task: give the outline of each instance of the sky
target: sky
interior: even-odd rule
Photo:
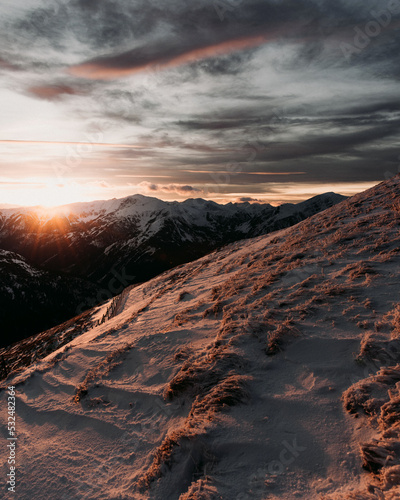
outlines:
[[[0,204],[57,205],[71,202],[125,197],[137,193],[172,201],[201,197],[224,203],[232,201],[297,202],[329,190],[348,195],[359,192],[400,171],[400,103],[399,98],[400,0],[199,0],[195,2],[164,0],[2,0],[0,7]]]

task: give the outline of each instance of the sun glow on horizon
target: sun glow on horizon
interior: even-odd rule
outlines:
[[[69,181],[57,182],[57,180],[45,178],[39,179],[25,179],[19,182],[4,183],[5,187],[0,188],[0,199],[2,203],[17,205],[27,207],[39,206],[53,211],[58,207],[72,203],[90,201],[86,191],[83,186],[76,182]]]
[[[166,201],[184,201],[185,199],[199,197],[222,204],[233,202],[244,201],[267,203],[274,205],[279,205],[285,203],[297,203],[328,191],[350,196],[372,187],[378,182],[344,183],[334,183],[330,184],[322,183],[263,183],[259,185],[260,190],[242,191],[236,188],[230,192],[208,192],[200,189],[197,195],[188,196],[182,193],[170,192],[165,192],[164,185],[157,185],[157,190],[149,190],[141,184],[115,184],[102,181],[90,182],[81,180],[69,179],[60,180],[48,177],[37,177],[20,179],[0,178],[0,208],[5,208],[9,205],[24,207],[36,207],[44,216],[62,214],[66,212],[65,205],[103,200],[118,199],[138,194]]]

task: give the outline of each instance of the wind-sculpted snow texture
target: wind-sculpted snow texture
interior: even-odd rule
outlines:
[[[26,368],[11,373],[3,385],[16,385],[18,420],[18,498],[173,500],[197,500],[394,499],[400,496],[399,382],[400,378],[400,275],[400,179],[396,177],[279,233],[231,244],[192,263],[182,265],[130,290],[115,316],[75,338],[65,347]]]

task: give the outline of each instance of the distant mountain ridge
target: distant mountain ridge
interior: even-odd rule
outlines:
[[[76,297],[75,302],[68,291],[60,304],[69,304],[64,315],[56,315],[59,322],[79,313],[119,293],[130,284],[145,281],[177,265],[194,260],[228,243],[265,234],[291,226],[345,199],[342,195],[327,193],[298,204],[286,204],[276,207],[266,204],[234,203],[223,205],[201,199],[190,199],[183,202],[167,202],[154,198],[136,195],[120,199],[66,205],[55,214],[37,207],[0,210],[0,249],[15,253],[31,267],[41,272],[49,272],[74,278]],[[2,312],[5,323],[14,332],[21,331],[19,338],[29,333],[33,334],[55,325],[46,321],[43,327],[31,321],[26,304],[23,300],[19,317],[9,317],[6,308]],[[4,276],[4,287],[0,289],[0,302],[3,297],[8,298],[7,286],[8,261],[0,259],[0,270]],[[22,281],[32,291],[39,286],[40,279]],[[43,275],[42,280],[48,279],[47,275]]]
[[[232,203],[224,205],[200,199],[190,199],[183,202],[165,202],[158,199],[138,195],[106,201],[73,204],[64,207],[63,215],[49,216],[37,209],[18,209],[0,210],[0,248],[19,253],[35,265],[58,272],[64,272],[106,285],[113,278],[112,269],[125,267],[127,274],[136,276],[134,281],[144,281],[173,266],[195,259],[218,247],[241,239],[254,237],[290,226],[345,199],[345,197],[332,193],[326,193],[296,205],[288,203],[275,208],[268,204]]]
[[[87,297],[96,294],[97,287],[93,284],[81,279],[42,270],[31,266],[22,256],[8,251],[0,250],[0,315],[1,331],[0,346],[4,346],[61,322],[75,315],[78,302],[85,303]]]

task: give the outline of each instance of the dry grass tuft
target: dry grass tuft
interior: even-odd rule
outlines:
[[[380,428],[384,430],[391,429],[400,430],[400,394],[398,393],[389,391],[388,393],[391,400],[382,405],[378,421]],[[400,388],[396,385],[397,392]]]
[[[364,336],[361,342],[359,355],[357,356],[356,361],[361,363],[370,362],[375,366],[390,365],[397,364],[400,360],[400,343],[398,339],[389,341],[379,340],[381,339],[375,340],[376,333],[368,332]]]
[[[249,377],[240,375],[230,375],[214,387],[213,387],[205,397],[197,396],[193,404],[188,418],[199,417],[197,416],[202,415],[208,420],[212,420],[216,414],[236,405],[244,403],[249,398],[248,385]]]
[[[366,386],[360,383],[356,383],[344,392],[342,398],[345,410],[352,414],[357,414],[362,411],[366,413],[371,413],[371,409],[365,405],[369,402],[370,392]]]
[[[223,306],[222,302],[217,301],[210,307],[203,312],[203,318],[206,318],[212,316],[216,318],[222,313]]]
[[[382,468],[389,467],[400,464],[400,443],[398,439],[390,439],[386,440],[380,440],[376,442],[365,443],[361,445],[361,454],[363,461],[363,468],[369,472],[376,474],[380,472]]]
[[[339,275],[343,275],[348,276],[351,282],[356,280],[356,279],[374,275],[378,274],[376,270],[372,266],[369,262],[363,261],[358,261],[360,262],[352,263],[343,268]]]
[[[169,383],[164,392],[165,399],[171,400],[185,393],[194,394],[203,393],[220,382],[229,371],[243,368],[244,360],[238,354],[228,351],[228,347],[214,344],[210,350],[198,356],[193,356],[186,361],[178,372]]]
[[[400,380],[400,366],[398,365],[394,367],[381,368],[377,374],[356,383],[344,392],[342,398],[345,409],[352,414],[356,414],[362,412],[366,415],[375,419],[380,414],[382,406],[390,400],[393,389]]]
[[[396,305],[392,312],[392,326],[393,330],[392,331],[391,338],[394,339],[400,338],[400,305]]]
[[[320,500],[386,500],[382,493],[379,489],[380,493],[378,497],[374,492],[365,492],[361,491],[345,493],[334,494],[326,496],[322,496]]]
[[[201,479],[191,484],[189,490],[185,493],[180,496],[178,500],[223,500],[223,497],[218,493],[216,488],[208,483],[207,478]]]
[[[164,475],[172,466],[174,458],[174,453],[177,447],[182,449],[180,450],[190,449],[192,443],[198,435],[198,431],[184,427],[169,433],[162,443],[160,447],[158,447],[154,455],[152,464],[147,472],[138,480],[137,485],[140,490],[148,489],[154,481]]]
[[[178,348],[175,352],[174,357],[174,361],[178,361],[185,360],[189,358],[192,350],[189,346],[184,346],[180,348]]]
[[[382,472],[382,477],[383,487],[386,491],[396,486],[400,485],[400,465],[394,465],[396,466],[386,467]]]
[[[213,287],[211,291],[211,293],[212,301],[216,301],[220,299],[221,291],[221,287]]]
[[[371,426],[378,430],[379,436],[369,442],[361,444],[360,449],[364,469],[373,475],[373,479],[379,487],[370,483],[367,492],[357,492],[340,497],[345,499],[360,498],[399,499],[398,492],[400,484],[400,364],[394,367],[382,368],[377,374],[355,384],[344,393],[343,400],[346,410],[353,414],[363,411],[367,417]],[[340,498],[334,495],[325,497],[332,500]]]
[[[85,378],[80,385],[76,388],[75,393],[73,400],[75,403],[79,403],[88,393],[89,386],[94,383],[95,380],[103,379],[108,373],[122,362],[122,358],[125,353],[132,348],[132,344],[128,344],[108,354],[104,360],[91,370],[88,371]]]
[[[185,324],[189,321],[189,316],[186,312],[183,312],[176,314],[173,321],[173,324],[177,326],[181,326]]]
[[[281,324],[273,332],[268,335],[268,340],[266,350],[266,355],[274,355],[282,351],[285,345],[292,339],[300,336],[300,332],[297,328],[293,326],[293,319],[288,318]]]
[[[231,375],[216,384],[205,394],[200,393],[196,396],[191,408],[190,412],[183,425],[178,429],[170,432],[156,451],[150,468],[139,480],[137,484],[141,490],[148,489],[154,481],[166,474],[172,467],[174,463],[189,463],[191,477],[194,472],[204,470],[206,465],[215,461],[215,457],[207,451],[201,438],[207,425],[211,424],[217,414],[234,406],[245,402],[249,396],[247,385],[250,377]],[[193,496],[187,498],[202,498]]]
[[[187,298],[191,296],[190,292],[186,291],[181,291],[178,296],[177,301],[179,302],[185,300]]]

